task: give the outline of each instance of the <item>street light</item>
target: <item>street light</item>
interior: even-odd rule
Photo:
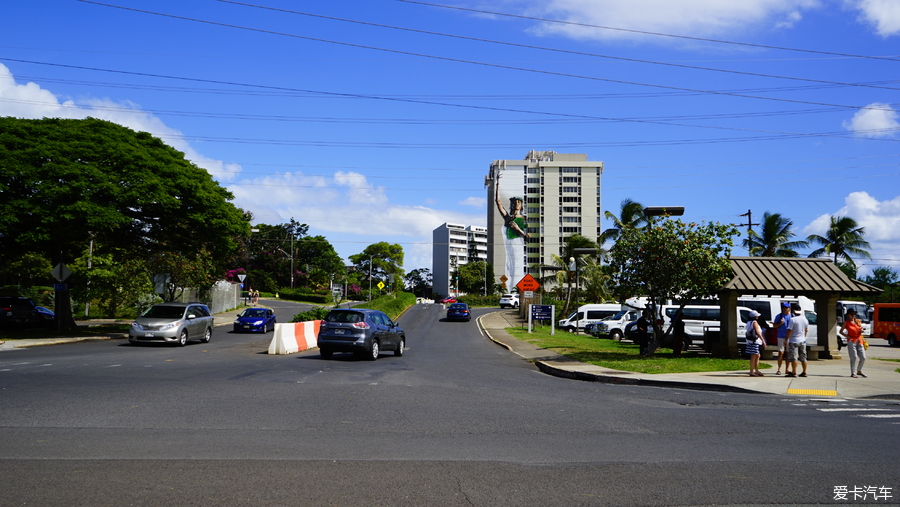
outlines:
[[[646,217],[661,216],[682,216],[684,213],[684,206],[652,206],[650,207],[645,207],[643,211]]]
[[[570,262],[575,265],[575,294],[577,300],[578,280],[578,265],[577,260],[575,256],[582,255],[592,255],[597,253],[597,249],[593,248],[573,248],[572,251],[573,257],[570,258]],[[579,321],[580,321],[576,307],[576,320],[575,333],[578,334],[579,332]]]

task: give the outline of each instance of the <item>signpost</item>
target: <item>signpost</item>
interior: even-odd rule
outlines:
[[[69,303],[68,289],[67,284],[60,283],[65,281],[73,273],[63,263],[59,263],[51,270],[51,274],[59,283],[54,285],[55,297],[55,302],[54,309],[58,335],[62,335],[64,326],[64,317],[68,315],[71,320],[71,309]]]

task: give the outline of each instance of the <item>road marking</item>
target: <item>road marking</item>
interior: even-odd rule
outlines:
[[[888,411],[893,409],[879,408],[820,408],[819,411],[827,412],[850,411]]]
[[[861,414],[860,417],[877,418],[896,418],[900,417],[900,414]]]
[[[788,394],[809,395],[835,396],[837,396],[837,390],[824,390],[802,389],[788,389],[787,392]]]

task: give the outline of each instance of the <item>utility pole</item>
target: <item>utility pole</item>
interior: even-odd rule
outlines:
[[[761,224],[756,223],[752,223],[752,211],[748,209],[748,212],[744,214],[738,215],[739,216],[743,217],[747,216],[747,223],[745,224],[741,224],[741,226],[746,225],[748,229],[748,236],[753,227],[751,226],[759,225]]]

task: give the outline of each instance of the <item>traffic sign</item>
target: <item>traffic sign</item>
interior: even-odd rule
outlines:
[[[240,274],[238,275],[237,275],[240,281],[240,282],[244,282],[246,275],[244,274]]]
[[[553,309],[552,305],[531,305],[532,313],[532,320],[552,320],[552,313]]]
[[[51,274],[58,282],[62,282],[66,280],[72,273],[63,263],[59,263],[51,270]]]
[[[384,283],[380,281],[377,285],[377,286],[379,289],[383,289],[385,286],[385,284]]]
[[[530,274],[526,274],[516,285],[520,292],[533,291],[537,291],[540,287],[540,285],[536,279]]]

